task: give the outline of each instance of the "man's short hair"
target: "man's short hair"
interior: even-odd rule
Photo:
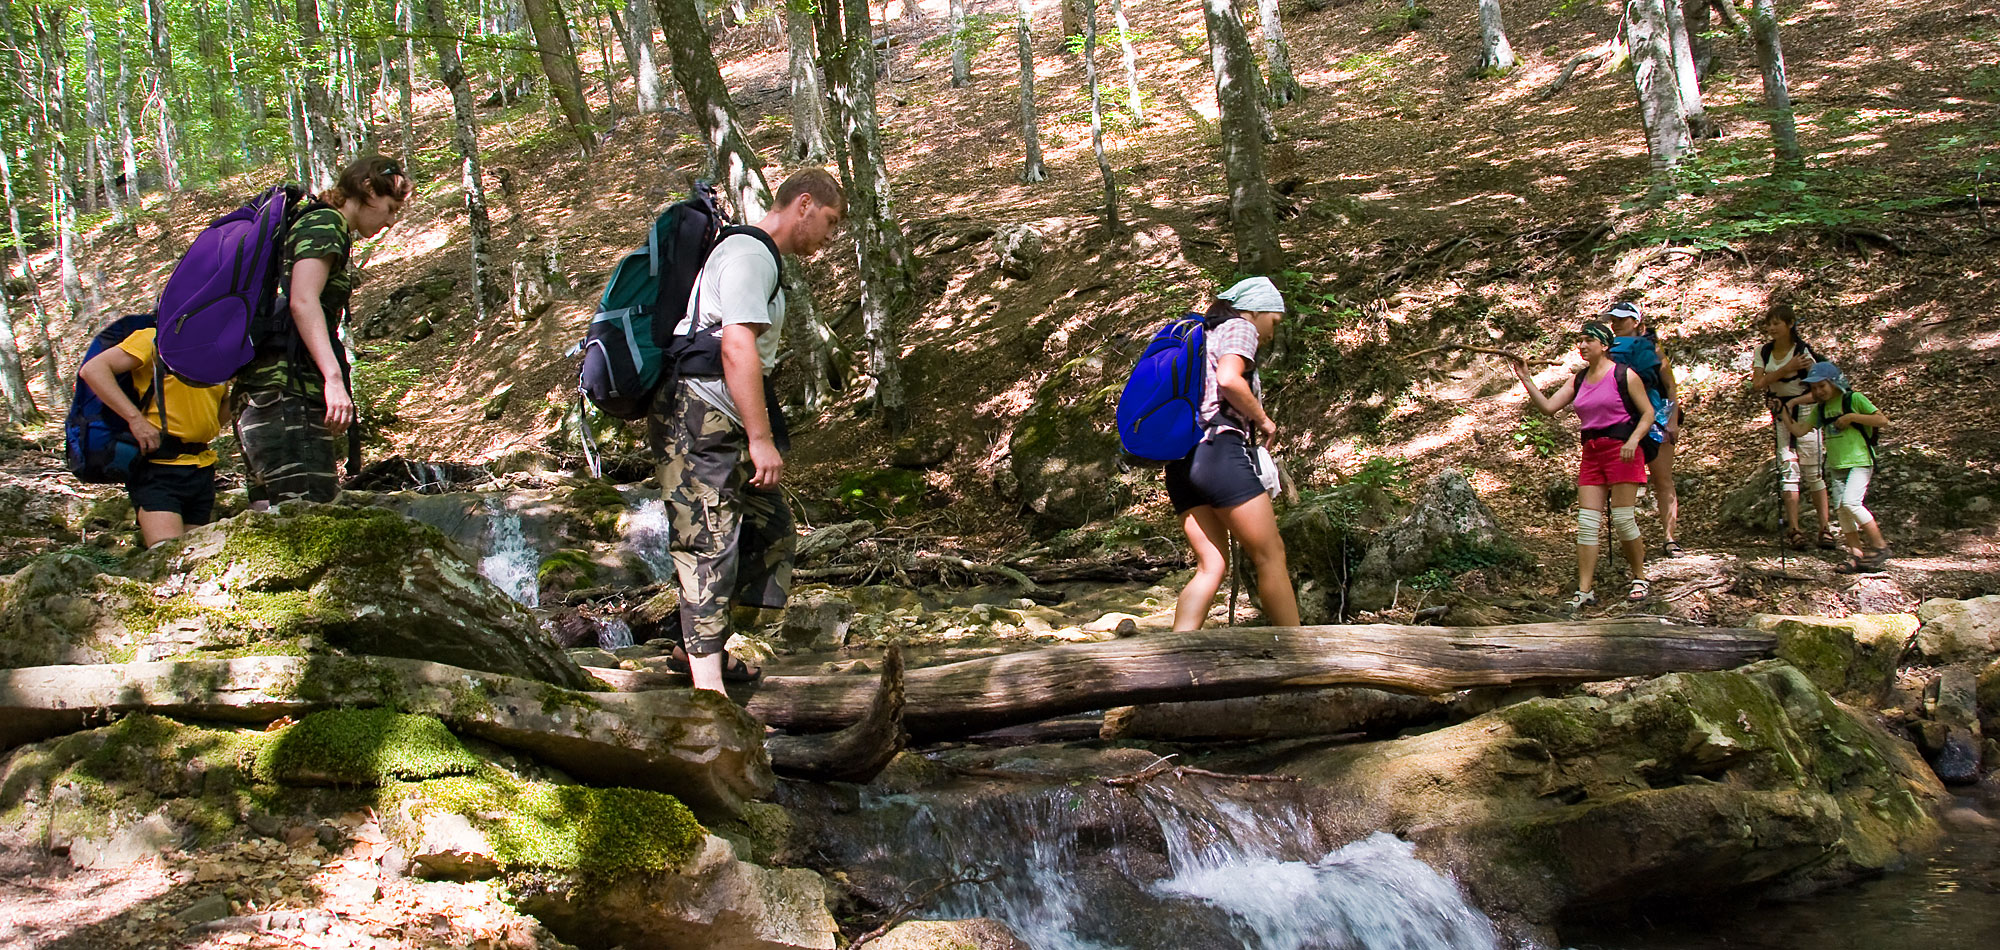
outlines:
[[[825,169],[820,167],[808,167],[792,174],[780,186],[776,194],[776,201],[779,208],[789,207],[800,195],[809,195],[819,204],[835,207],[845,214],[847,203],[844,193],[837,179]]]

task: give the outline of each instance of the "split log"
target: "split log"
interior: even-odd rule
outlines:
[[[940,741],[1074,713],[1126,705],[1230,698],[1345,685],[1369,686],[1398,692],[1429,694],[1486,686],[1584,682],[1672,672],[1726,669],[1769,655],[1776,645],[1774,635],[1747,629],[1677,627],[1651,622],[1612,621],[1447,628],[1371,625],[1241,628],[1157,634],[1100,643],[1067,645],[916,670],[907,675],[905,725],[916,743]],[[873,679],[849,676],[771,676],[732,691],[754,717],[789,732],[834,731],[861,720],[873,701]]]
[[[866,783],[879,774],[908,742],[901,722],[905,703],[903,663],[899,647],[891,646],[887,651],[876,694],[867,714],[852,727],[830,734],[798,736],[778,736],[768,739],[765,745],[775,771],[786,776],[817,781],[844,781]]]

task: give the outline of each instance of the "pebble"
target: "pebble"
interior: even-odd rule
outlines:
[[[232,909],[229,900],[221,894],[211,894],[200,899],[172,916],[184,925],[190,926],[202,924],[228,917]]]

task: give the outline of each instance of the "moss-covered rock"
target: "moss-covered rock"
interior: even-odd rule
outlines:
[[[1353,573],[1347,602],[1356,609],[1371,610],[1387,607],[1398,585],[1427,574],[1444,584],[1463,572],[1483,568],[1519,568],[1533,563],[1520,546],[1502,527],[1460,471],[1448,470],[1431,479],[1419,491],[1407,515],[1374,537]]]
[[[1065,365],[1038,389],[1032,406],[1018,421],[1010,441],[1010,468],[1023,506],[1036,515],[1039,524],[1049,529],[1073,528],[1114,513],[1130,501],[1130,489],[1119,477],[1120,444],[1114,430],[1113,409],[1123,382],[1108,379],[1102,357],[1089,355]]]
[[[1918,618],[1907,614],[1857,614],[1842,618],[1758,614],[1746,625],[1778,636],[1777,654],[1813,680],[1815,684],[1842,699],[1867,704],[1879,701],[1894,683],[1896,672],[1906,647],[1918,630]]]
[[[523,872],[546,871],[572,875],[584,886],[602,886],[625,877],[675,870],[687,864],[698,853],[705,831],[689,810],[671,795],[639,789],[594,787],[522,780],[493,767],[472,774],[428,781],[389,790],[399,799],[395,810],[404,820],[384,830],[406,837],[413,826],[409,821],[433,812],[465,817],[491,844],[495,860],[504,871]]]
[[[914,514],[920,508],[927,485],[922,472],[901,468],[867,469],[849,472],[842,476],[836,489],[836,500],[848,514],[878,521]]]
[[[155,598],[144,584],[106,573],[97,561],[64,552],[35,558],[18,572],[0,579],[0,668],[130,661],[137,647],[120,614],[150,607]]]
[[[266,780],[289,785],[362,785],[468,775],[476,771],[480,763],[435,716],[403,714],[387,708],[330,710],[314,713],[274,734],[257,759],[257,773]]]

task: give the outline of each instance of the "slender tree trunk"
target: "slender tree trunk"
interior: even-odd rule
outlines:
[[[792,161],[821,164],[828,160],[831,150],[824,111],[825,97],[820,84],[813,24],[805,4],[794,1],[782,5],[787,37],[792,109],[792,134],[786,157]]]
[[[658,113],[666,110],[654,41],[654,14],[650,0],[626,0],[626,18],[631,38],[630,55],[637,91],[638,109],[643,113]]]
[[[39,10],[29,8],[34,24],[38,57],[43,68],[42,99],[50,198],[50,211],[56,229],[59,281],[70,312],[71,326],[95,327],[96,315],[87,303],[76,261],[77,232],[75,206],[76,176],[66,140],[74,112],[68,107],[66,76],[67,66],[61,8],[50,7]],[[58,357],[51,347],[49,361],[53,365]]]
[[[1656,173],[1665,173],[1677,167],[1691,147],[1691,135],[1683,114],[1676,82],[1673,57],[1662,0],[1632,0],[1628,8],[1631,13],[1628,32],[1635,67],[1634,78],[1653,168]]]
[[[553,97],[580,148],[587,153],[595,150],[595,141],[590,112],[583,93],[580,67],[570,39],[567,21],[558,0],[521,0],[535,41],[539,61]]]
[[[872,31],[867,0],[841,0],[842,7],[830,9],[834,0],[822,0],[816,19],[820,52],[823,57],[833,110],[843,134],[834,143],[849,203],[848,220],[855,236],[871,374],[875,381],[875,407],[886,430],[899,433],[909,425],[910,413],[901,375],[900,315],[908,303],[914,285],[907,239],[894,215],[889,177],[881,147],[875,103]]]
[[[174,69],[170,36],[164,0],[146,0],[143,6],[146,13],[153,74],[154,98],[157,104],[162,172],[165,187],[170,194],[178,192],[183,184],[183,174],[178,162],[182,149],[178,125],[174,119],[176,94],[179,82]]]
[[[22,266],[22,275],[29,288],[29,295],[36,314],[39,339],[44,353],[43,374],[47,403],[54,409],[64,408],[66,401],[61,385],[62,377],[47,310],[43,305],[39,280],[25,242],[19,205],[12,187],[12,164],[8,149],[0,148],[0,193],[4,193],[9,227],[9,234]],[[8,267],[0,266],[0,283],[4,283]],[[44,134],[38,131],[37,139]]]
[[[726,182],[738,219],[754,221],[771,205],[771,196],[762,174],[763,160],[750,148],[708,42],[706,28],[692,0],[657,0],[656,6],[670,50],[671,68],[677,84],[688,99],[689,109],[708,146],[714,175],[718,181]]]
[[[1135,123],[1143,124],[1145,120],[1138,78],[1138,63],[1136,51],[1131,41],[1131,30],[1125,14],[1123,0],[1110,0],[1110,8],[1113,20],[1117,27],[1122,59],[1127,85],[1129,113]]]
[[[114,222],[122,224],[126,218],[112,160],[112,151],[105,134],[112,128],[112,120],[106,110],[108,95],[104,65],[99,54],[98,31],[95,25],[90,3],[79,4],[84,37],[86,108],[91,156],[99,187],[112,212]]]
[[[301,41],[298,90],[302,99],[299,119],[305,140],[308,177],[315,190],[330,187],[338,175],[341,153],[336,147],[336,135],[333,128],[333,107],[326,82],[327,53],[317,0],[295,0],[296,23]]]
[[[1101,97],[1095,60],[1097,41],[1097,14],[1095,0],[1082,0],[1084,36],[1083,53],[1085,64],[1086,82],[1090,105],[1091,129],[1093,151],[1104,183],[1104,218],[1107,229],[1115,231],[1120,227],[1117,189],[1115,175],[1106,155],[1103,138]]]
[[[1516,63],[1515,57],[1505,31],[1500,0],[1479,0],[1478,14],[1482,37],[1482,51],[1476,72],[1489,75],[1499,75],[1510,71]]]
[[[1665,15],[1673,57],[1675,79],[1682,112],[1692,138],[1696,140],[1714,137],[1716,133],[1715,126],[1706,114],[1690,37],[1679,0],[1663,0],[1662,7]]]
[[[1723,19],[1730,31],[1740,36],[1746,33],[1747,29],[1743,19],[1739,14],[1734,4],[1734,0],[1711,0],[1711,4],[1716,13]]]
[[[405,35],[402,44],[402,62],[399,70],[398,101],[401,130],[401,153],[405,168],[413,168],[416,154],[413,105],[416,64],[416,54],[414,0],[398,0],[398,21]]]
[[[602,64],[602,78],[607,100],[607,127],[615,128],[619,121],[619,113],[617,101],[616,78],[614,71],[607,20],[603,13],[608,11],[600,10],[600,15],[596,17],[593,26],[597,30]]]
[[[1265,169],[1256,67],[1245,31],[1229,0],[1204,0],[1204,10],[1220,115],[1222,157],[1229,189],[1229,205],[1238,269],[1246,274],[1273,275],[1281,272],[1282,251],[1278,240],[1276,214]]]
[[[462,182],[471,233],[471,264],[476,325],[483,329],[499,307],[502,297],[498,283],[494,280],[490,252],[492,237],[479,154],[473,93],[458,52],[457,29],[447,17],[444,0],[425,0],[425,30],[431,33],[440,79],[452,95],[454,111],[454,144],[461,158]]]
[[[135,213],[141,207],[137,145],[130,109],[133,93],[133,85],[127,50],[126,36],[121,28],[116,46],[116,53],[119,64],[117,87],[114,97],[118,129],[124,198]]]
[[[4,398],[12,420],[18,425],[31,425],[41,421],[41,414],[34,404],[27,389],[23,362],[17,346],[12,315],[5,292],[0,290],[0,398]]]
[[[1773,142],[1775,164],[1781,171],[1794,169],[1803,161],[1797,138],[1792,101],[1789,92],[1783,53],[1779,36],[1779,26],[1773,0],[1754,0],[1750,15],[1751,32],[1763,82],[1764,96]]]
[[[832,388],[832,352],[834,345],[832,333],[818,318],[810,286],[802,273],[803,264],[795,258],[788,258],[783,269],[788,314],[786,328],[791,349],[805,363],[799,372],[804,381],[801,393],[801,405],[809,412],[816,411],[827,402]]]
[[[1265,101],[1272,107],[1282,107],[1300,97],[1302,90],[1295,77],[1289,60],[1289,50],[1282,23],[1278,0],[1258,0],[1258,10],[1261,22],[1263,43],[1267,61],[1268,77],[1265,87]],[[1482,0],[1482,7],[1485,2],[1493,2],[1497,4],[1497,0]]]
[[[951,57],[952,74],[951,87],[958,88],[968,85],[971,81],[969,38],[966,33],[966,0],[949,0],[947,25]]]
[[[1034,97],[1034,71],[1031,22],[1032,13],[1030,0],[1017,0],[1017,42],[1020,66],[1020,108],[1023,140],[1025,145],[1025,156],[1021,180],[1031,183],[1044,181],[1047,177],[1038,138],[1038,125]]]
[[[95,327],[97,316],[95,309],[90,306],[81,281],[76,252],[78,240],[74,202],[66,182],[67,172],[61,150],[54,150],[51,176],[52,206],[57,225],[57,246],[61,283],[71,316],[71,324]]]
[[[1710,0],[1681,0],[1683,18],[1695,67],[1697,80],[1706,79],[1713,65],[1713,44],[1705,35],[1710,31],[1712,12]]]

